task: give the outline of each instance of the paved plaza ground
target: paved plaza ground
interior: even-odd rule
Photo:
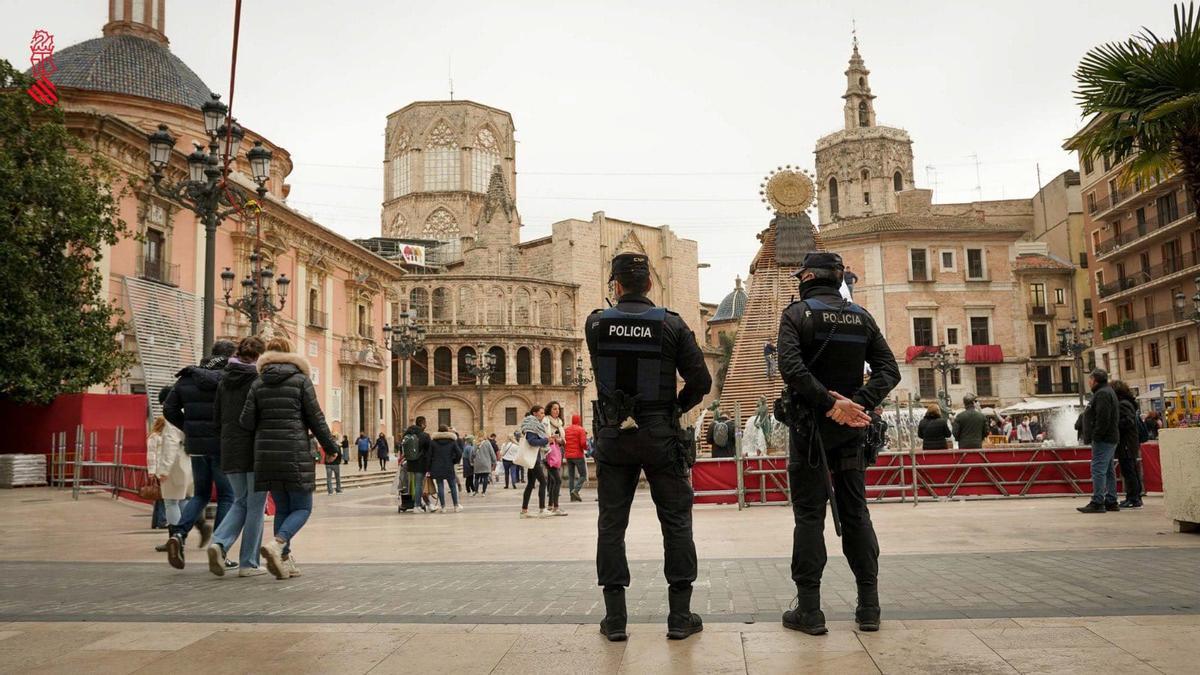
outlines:
[[[518,520],[519,492],[500,489],[483,498],[464,497],[462,514],[399,514],[386,488],[367,488],[329,497],[318,493],[313,518],[294,544],[304,576],[294,579],[212,577],[193,538],[185,571],[172,570],[153,548],[166,535],[148,529],[148,508],[93,494],[73,502],[68,491],[25,489],[0,493],[0,672],[173,672],[193,669],[201,661],[206,672],[588,672],[789,672],[1195,672],[1200,653],[1200,536],[1174,533],[1158,498],[1142,510],[1092,516],[1075,513],[1083,498],[875,505],[872,510],[881,542],[881,590],[885,623],[879,634],[859,634],[850,621],[855,587],[831,530],[827,537],[831,560],[823,591],[832,633],[819,639],[781,629],[779,616],[795,595],[788,569],[791,541],[790,511],[784,507],[697,507],[696,536],[701,565],[693,606],[706,620],[705,633],[678,644],[664,640],[666,605],[658,527],[646,491],[636,501],[627,545],[635,582],[629,593],[631,640],[609,645],[596,632],[603,608],[594,580],[596,506],[590,491],[582,503],[564,503],[571,516],[541,520]]]

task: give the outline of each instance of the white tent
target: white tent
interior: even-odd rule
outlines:
[[[1034,413],[1065,408],[1079,408],[1078,397],[1071,397],[1046,397],[1025,399],[1021,402],[1000,410],[1001,414],[1007,415],[1023,413]]]

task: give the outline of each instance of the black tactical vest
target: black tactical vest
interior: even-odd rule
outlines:
[[[597,332],[595,354],[597,389],[602,400],[619,392],[628,397],[636,397],[639,411],[665,410],[674,404],[676,397],[674,371],[670,371],[669,377],[663,375],[666,370],[663,366],[663,340],[666,327],[667,310],[657,306],[641,313],[628,313],[611,306],[601,312],[592,330]]]
[[[859,390],[863,383],[863,366],[870,334],[869,314],[861,307],[850,302],[830,304],[819,298],[810,298],[803,301],[807,308],[804,322],[812,327],[812,340],[801,348],[804,361],[817,379],[828,388],[848,396]]]

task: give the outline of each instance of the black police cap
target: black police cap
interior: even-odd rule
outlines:
[[[806,254],[799,271],[792,275],[798,277],[807,269],[826,269],[838,271],[844,271],[844,265],[841,256],[835,253],[818,251]]]
[[[613,257],[610,270],[610,281],[619,276],[648,276],[650,272],[648,261],[648,257],[644,254],[638,253],[623,253]]]

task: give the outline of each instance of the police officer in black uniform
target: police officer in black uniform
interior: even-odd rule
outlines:
[[[901,380],[897,363],[873,317],[864,309],[840,297],[844,268],[840,255],[816,251],[806,256],[798,273],[801,300],[792,303],[782,314],[778,338],[779,366],[793,404],[792,437],[788,466],[795,524],[791,570],[798,594],[795,608],[783,614],[784,627],[815,635],[827,632],[820,604],[820,581],[827,558],[824,539],[825,509],[830,481],[842,528],[842,549],[855,576],[858,592],[856,621],[862,631],[879,630],[880,613],[877,585],[879,547],[866,504],[864,454],[869,414]],[[871,366],[870,378],[863,382],[863,362]]]
[[[644,470],[663,531],[665,555],[664,573],[669,585],[668,638],[681,640],[703,629],[701,618],[689,610],[693,583],[697,576],[697,559],[692,530],[693,491],[687,478],[695,455],[689,454],[679,422],[680,415],[698,405],[711,388],[712,380],[693,332],[678,314],[657,306],[645,296],[651,288],[650,268],[645,254],[623,253],[612,259],[610,281],[617,305],[591,313],[586,322],[585,332],[598,393],[594,414],[599,512],[597,564],[598,582],[602,588],[607,612],[599,630],[611,641],[626,640],[625,588],[631,583],[625,551],[625,533],[640,474]],[[684,379],[684,387],[677,392],[676,372]]]

